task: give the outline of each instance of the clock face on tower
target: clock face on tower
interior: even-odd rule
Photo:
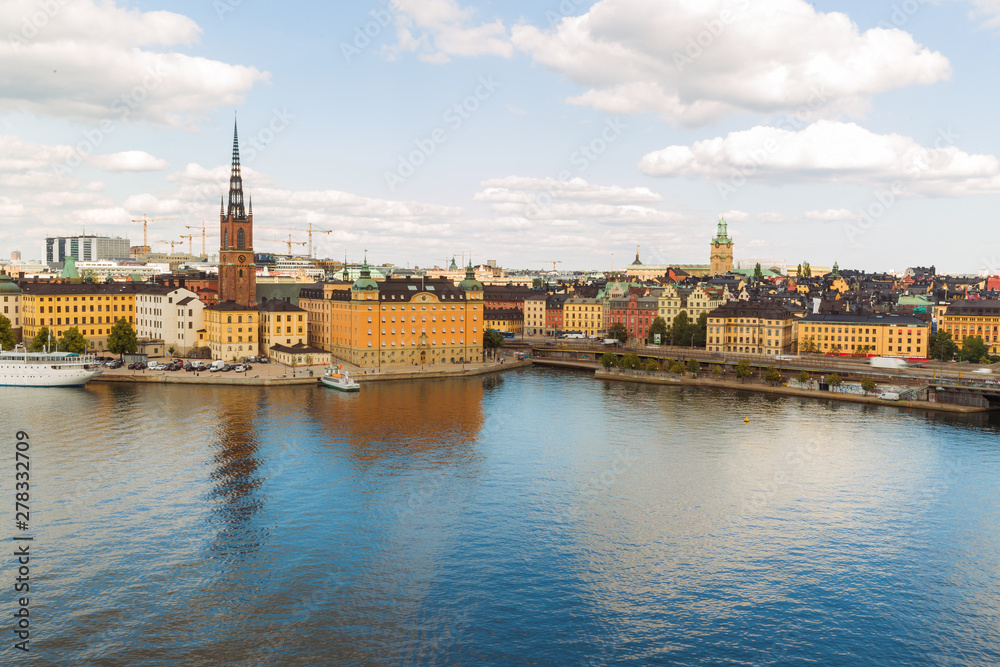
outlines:
[[[242,254],[238,256],[238,260],[240,263],[244,263],[246,260],[246,256]]]

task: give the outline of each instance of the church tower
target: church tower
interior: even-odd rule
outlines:
[[[234,134],[228,208],[223,200],[220,210],[219,297],[220,302],[232,301],[243,306],[251,306],[256,304],[256,267],[254,262],[252,200],[248,202],[248,207],[244,208],[244,197],[240,167],[237,129],[234,122]]]
[[[724,217],[720,217],[717,228],[716,236],[712,239],[710,249],[710,275],[715,276],[721,275],[731,271],[733,267],[733,240],[728,236],[727,229],[727,224]]]

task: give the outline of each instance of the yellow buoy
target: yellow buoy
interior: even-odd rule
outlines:
[[[749,422],[749,418],[747,417],[746,416],[744,420],[746,422],[744,423],[748,423]]]

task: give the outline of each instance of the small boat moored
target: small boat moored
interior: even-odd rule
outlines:
[[[351,392],[359,391],[361,385],[352,379],[347,371],[342,370],[342,366],[337,366],[336,368],[332,367],[327,368],[320,380],[323,385],[342,391]]]

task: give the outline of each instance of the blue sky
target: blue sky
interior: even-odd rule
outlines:
[[[425,267],[462,253],[514,267],[543,268],[543,260],[562,260],[562,268],[605,269],[631,261],[638,243],[647,263],[707,263],[707,244],[720,213],[726,212],[738,256],[882,270],[935,263],[941,271],[997,273],[1000,255],[993,224],[1000,181],[1000,133],[995,122],[1000,0],[813,3],[796,0],[622,0],[502,3],[430,0],[275,5],[245,0],[158,3],[81,0],[0,0],[0,252],[39,257],[44,236],[82,232],[142,237],[133,217],[178,218],[150,224],[150,238],[158,251],[204,219],[212,233],[227,178],[234,114],[238,115],[246,185],[253,197],[258,251],[285,251],[277,241],[309,223],[333,233],[314,236],[317,256],[360,258],[366,249],[373,261]]]

